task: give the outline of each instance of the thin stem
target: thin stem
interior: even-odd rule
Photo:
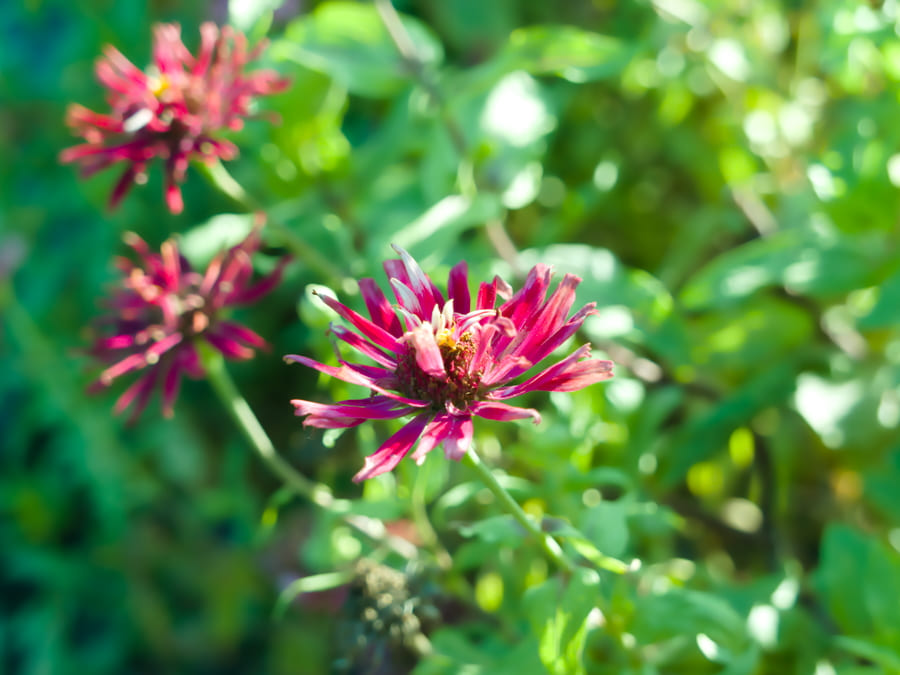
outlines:
[[[267,228],[291,253],[295,257],[320,275],[339,282],[345,275],[324,256],[308,245],[306,241],[292,230],[282,223],[268,219]],[[214,187],[246,211],[268,214],[261,204],[246,191],[234,178],[221,162],[217,160],[209,164],[198,162],[197,167],[210,183]]]
[[[436,106],[461,163],[467,162],[469,154],[467,141],[461,128],[457,122],[447,111],[446,101],[440,88],[427,71],[425,63],[408,31],[390,0],[374,0],[374,4],[389,36],[412,74]],[[516,260],[518,253],[501,220],[495,219],[486,224],[486,233],[489,241],[499,255],[517,272]],[[470,184],[463,185],[464,190],[477,191],[477,182],[473,179]]]
[[[451,556],[442,544],[428,516],[425,500],[425,491],[426,485],[425,472],[429,470],[428,465],[416,473],[411,494],[411,512],[418,531],[424,545],[432,551],[439,567],[443,570],[448,570],[452,565]]]
[[[548,557],[559,567],[568,574],[575,571],[575,565],[566,555],[556,540],[548,534],[542,531],[540,527],[520,506],[500,483],[491,471],[482,461],[473,448],[470,448],[462,460],[476,471],[482,480],[504,507],[539,543]]]
[[[364,516],[349,513],[350,503],[346,500],[336,499],[328,487],[307,478],[298,472],[280,456],[247,402],[240,393],[224,366],[224,360],[221,355],[211,350],[203,350],[203,361],[208,379],[231,417],[252,447],[271,471],[293,492],[308,499],[322,508],[338,515],[349,525],[368,538],[389,548],[406,559],[415,559],[417,552],[416,548],[405,540],[389,535],[381,522]]]

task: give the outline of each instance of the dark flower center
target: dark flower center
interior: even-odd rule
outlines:
[[[447,375],[443,378],[432,376],[423,371],[416,361],[415,349],[411,346],[399,358],[396,374],[400,382],[401,391],[410,398],[431,401],[433,410],[442,410],[448,402],[460,409],[465,409],[469,403],[476,399],[480,382],[481,372],[470,373],[468,367],[475,352],[474,340],[471,333],[465,333],[456,341],[442,330],[436,337]]]

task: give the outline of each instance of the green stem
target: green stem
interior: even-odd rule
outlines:
[[[464,457],[463,461],[477,472],[482,480],[504,507],[539,543],[548,557],[560,568],[567,573],[572,573],[575,569],[575,565],[566,555],[556,540],[548,534],[542,531],[540,527],[520,506],[500,483],[491,471],[482,461],[473,448],[470,448]]]
[[[268,219],[267,228],[293,256],[320,275],[337,282],[342,281],[345,275],[324,256],[313,248],[301,237],[282,223]],[[234,178],[220,161],[216,160],[210,164],[198,163],[197,168],[204,175],[211,185],[228,197],[240,207],[249,212],[266,213],[268,218],[267,212],[258,201],[249,194]]]
[[[449,570],[452,566],[452,559],[449,553],[443,546],[428,516],[425,500],[425,489],[426,485],[425,474],[429,469],[428,465],[416,473],[411,494],[411,513],[424,546],[431,550],[439,567],[443,570]]]
[[[294,493],[308,499],[322,508],[338,515],[350,526],[373,541],[387,546],[396,553],[407,559],[416,558],[417,550],[413,545],[402,539],[389,535],[381,521],[348,512],[351,504],[346,500],[336,499],[328,487],[307,478],[298,472],[280,456],[247,402],[240,393],[227,371],[222,356],[210,349],[201,351],[207,378],[229,414],[249,443],[270,470]]]
[[[448,111],[445,98],[439,85],[429,73],[416,45],[390,0],[374,0],[374,5],[389,36],[410,72],[434,103],[459,158],[461,167],[460,178],[462,191],[472,197],[478,190],[477,182],[472,174],[468,148],[464,133],[456,120]],[[490,244],[518,275],[518,252],[507,232],[503,220],[495,219],[487,224],[486,233]]]

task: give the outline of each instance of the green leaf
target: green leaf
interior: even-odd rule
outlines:
[[[844,650],[856,656],[881,666],[884,670],[879,672],[900,672],[900,653],[896,651],[877,644],[869,640],[844,636],[835,636],[834,641],[835,646]]]
[[[744,619],[727,601],[711,593],[672,588],[663,594],[640,596],[635,600],[634,619],[629,629],[641,645],[656,642],[679,636],[694,638],[701,633],[714,642],[733,653],[740,651],[747,641]]]
[[[792,292],[819,297],[828,297],[871,285],[879,280],[878,268],[885,258],[881,241],[872,238],[854,237],[832,232],[822,233],[809,229],[798,228],[779,232],[761,239],[757,239],[722,254],[692,277],[682,290],[681,299],[685,306],[693,310],[721,308],[735,303],[763,288],[783,286]]]
[[[900,557],[873,538],[843,525],[833,524],[826,530],[822,543],[820,564],[815,579],[831,615],[846,634],[889,643],[896,649],[900,648]]]
[[[461,535],[468,538],[475,537],[489,543],[504,544],[515,543],[521,540],[526,534],[521,525],[510,515],[501,515],[491,517],[469,525],[460,526],[459,530]]]
[[[265,34],[271,23],[274,12],[283,4],[283,0],[229,0],[228,4],[229,22],[237,28],[252,38],[258,38]]]
[[[862,329],[868,330],[885,328],[898,325],[900,321],[900,313],[898,309],[900,305],[900,270],[885,279],[878,289],[878,295],[874,305],[869,312],[858,321],[858,326]]]
[[[625,505],[621,500],[614,502],[603,501],[585,510],[579,520],[578,528],[603,554],[616,557],[620,556],[625,553],[628,544],[629,534]]]
[[[770,406],[783,403],[794,390],[796,382],[796,369],[791,363],[763,370],[732,394],[716,403],[704,413],[696,414],[665,441],[665,447],[660,453],[661,464],[659,474],[664,485],[673,485],[679,481],[695,463],[705,460],[726,447],[729,435],[737,428],[747,423],[760,411]]]
[[[200,268],[206,264],[218,253],[241,242],[249,233],[252,228],[255,216],[251,214],[219,214],[196,226],[184,234],[179,241],[179,248],[183,255],[190,260],[192,264]]]
[[[524,598],[524,605],[534,633],[540,636],[539,650],[541,661],[550,673],[557,675],[585,673],[582,656],[587,627],[588,615],[598,602],[600,577],[595,571],[578,567],[563,590],[561,579],[551,578],[538,586],[528,589]]]
[[[593,81],[618,75],[630,61],[631,51],[617,39],[571,26],[548,25],[523,28],[513,32],[497,60],[507,70],[522,70],[539,75],[556,75],[575,82]]]
[[[272,45],[272,53],[275,58],[287,59],[326,73],[353,93],[363,96],[378,98],[393,96],[415,79],[409,65],[405,62],[386,29],[373,5],[349,2],[330,2],[319,6],[312,14],[297,19],[288,26],[284,38]],[[443,47],[425,25],[409,16],[400,18],[416,49],[418,57],[425,66],[434,66],[443,60]]]

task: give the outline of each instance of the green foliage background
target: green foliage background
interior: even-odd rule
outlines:
[[[900,673],[900,232],[899,7],[896,2],[603,1],[408,0],[397,3],[423,64],[411,73],[368,2],[289,2],[271,20],[270,2],[231,2],[231,17],[241,28],[273,41],[264,59],[293,80],[289,91],[260,103],[281,122],[251,121],[236,139],[242,154],[228,169],[345,279],[329,279],[308,265],[294,264],[279,290],[240,318],[272,342],[272,351],[231,370],[278,447],[294,466],[412,537],[425,513],[454,562],[448,574],[419,573],[410,582],[439,612],[427,630],[434,654],[416,664],[416,673],[855,674]],[[271,616],[281,589],[298,576],[350,569],[370,545],[309,504],[286,498],[248,450],[203,381],[184,387],[174,420],[161,423],[154,405],[133,428],[111,416],[112,394],[84,397],[96,369],[81,353],[127,229],[155,244],[178,232],[191,259],[202,263],[247,221],[232,203],[193,172],[185,189],[186,212],[174,218],[164,208],[158,173],[111,214],[105,205],[116,171],[82,182],[55,157],[73,141],[62,123],[67,102],[103,108],[91,63],[109,42],[139,65],[148,62],[152,21],[179,21],[190,46],[203,19],[227,20],[226,3],[27,0],[0,6],[0,195],[0,439],[0,671],[14,673],[325,673],[341,658],[349,672],[407,672],[393,651],[378,651],[354,671],[346,637],[357,629],[341,590],[300,596],[279,619]],[[533,396],[542,425],[476,424],[476,444],[531,514],[550,516],[567,547],[641,561],[628,575],[585,569],[564,581],[484,495],[472,473],[435,455],[420,469],[405,461],[395,473],[356,487],[348,479],[394,427],[384,423],[337,434],[303,430],[287,401],[295,396],[325,401],[359,392],[280,361],[285,352],[333,359],[325,331],[332,316],[311,298],[311,284],[330,285],[349,305],[362,306],[352,278],[380,275],[391,242],[406,247],[441,284],[450,266],[465,258],[474,279],[515,279],[539,260],[584,277],[578,300],[599,304],[583,335],[618,364],[615,380],[572,394]],[[492,245],[502,225],[518,251],[504,256]]]

